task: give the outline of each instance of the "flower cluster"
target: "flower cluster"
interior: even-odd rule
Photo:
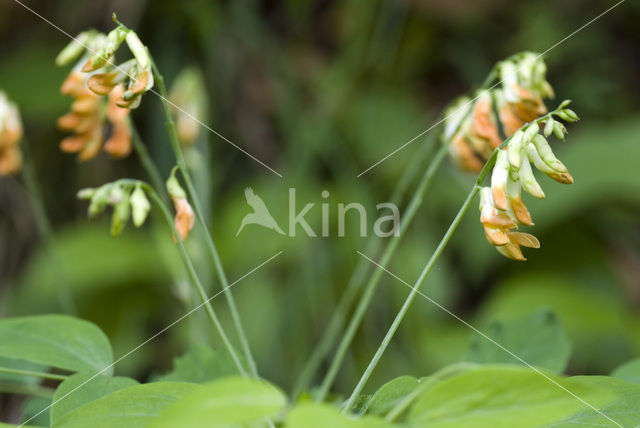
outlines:
[[[508,140],[505,147],[498,151],[491,177],[491,187],[482,187],[480,191],[480,203],[481,219],[487,240],[496,247],[499,252],[513,260],[525,260],[520,247],[539,248],[540,244],[535,236],[525,233],[518,232],[518,225],[533,226],[532,217],[522,201],[521,188],[536,198],[545,198],[543,190],[533,175],[532,165],[537,169],[560,183],[568,184],[573,183],[573,179],[564,164],[556,158],[548,143],[546,138],[553,133],[562,141],[566,136],[566,127],[554,117],[570,122],[578,121],[578,116],[571,110],[566,108],[568,101],[564,101],[556,111],[516,131]],[[544,124],[543,136],[540,132],[540,124]]]
[[[16,105],[10,101],[4,93],[0,91],[0,176],[15,173],[20,170],[22,163],[22,156],[18,145],[22,137],[23,131],[20,115]]]
[[[487,90],[479,90],[473,99],[465,96],[458,99],[447,109],[445,126],[444,139],[449,146],[450,153],[454,159],[463,169],[474,172],[479,172],[494,149],[501,144],[503,137],[510,136],[527,123],[543,115],[548,111],[542,99],[553,97],[553,89],[545,79],[546,65],[540,56],[530,52],[524,52],[497,63],[491,76],[500,78],[500,84]]]
[[[61,141],[61,149],[66,152],[78,153],[80,160],[87,160],[96,156],[102,148],[113,157],[125,157],[131,152],[131,131],[128,116],[129,112],[140,104],[142,94],[151,89],[154,83],[153,79],[151,58],[146,47],[142,43],[135,32],[120,25],[106,35],[93,30],[81,33],[67,46],[62,50],[56,59],[57,65],[64,65],[80,58],[62,85],[61,92],[74,98],[71,111],[57,120],[59,127],[75,134]],[[122,43],[126,43],[135,57],[117,66],[113,61],[114,55]],[[111,129],[109,137],[104,141],[107,128]],[[110,126],[105,126],[108,120]]]
[[[140,183],[132,180],[120,180],[105,184],[97,188],[89,188],[83,189],[78,192],[78,198],[83,199],[87,199],[91,200],[88,210],[89,217],[92,218],[104,212],[107,206],[112,206],[113,210],[111,226],[111,233],[114,237],[120,234],[128,222],[131,216],[135,226],[139,227],[145,222],[150,208],[150,204]]]

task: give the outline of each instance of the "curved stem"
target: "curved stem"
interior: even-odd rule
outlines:
[[[249,345],[233,295],[228,285],[228,280],[224,271],[219,255],[204,217],[201,205],[183,155],[177,135],[175,126],[167,100],[167,93],[162,75],[159,72],[154,62],[152,62],[152,66],[154,78],[157,85],[165,120],[165,124],[178,166],[187,188],[188,193],[193,203],[194,211],[198,222],[205,233],[205,240],[208,252],[216,271],[229,306],[230,311],[245,357],[249,365],[249,371],[255,377],[257,377],[257,367]]]
[[[348,281],[343,293],[319,342],[312,352],[310,357],[305,364],[293,389],[292,395],[294,400],[304,389],[308,388],[314,375],[317,371],[325,358],[330,352],[336,341],[340,332],[344,326],[348,311],[358,295],[358,291],[362,288],[366,276],[369,271],[370,263],[363,259],[359,259],[353,272]],[[397,183],[390,198],[391,203],[398,205],[402,202],[407,189],[420,170],[422,163],[431,149],[431,141],[427,141],[422,145],[419,153],[412,160]],[[380,237],[373,235],[366,246],[368,254],[377,253],[383,241]]]
[[[191,279],[196,288],[199,295],[204,304],[208,316],[220,335],[224,344],[231,356],[239,371],[243,376],[247,375],[245,368],[244,368],[220,321],[215,313],[206,293],[198,277],[193,264],[187,252],[183,242],[176,231],[172,216],[169,210],[158,194],[152,187],[145,183],[141,183],[145,190],[160,209],[166,221],[170,227],[177,242],[180,255]]]
[[[129,118],[129,123],[132,136],[132,145],[139,159],[153,186],[163,197],[166,196],[164,185],[164,182],[156,166],[132,121]]]
[[[416,281],[404,303],[382,341],[351,395],[343,407],[343,413],[348,411],[352,408],[365,385],[389,344],[402,320],[406,314],[420,287],[423,284],[435,263],[446,246],[469,207],[473,199],[480,189],[489,172],[494,165],[499,151],[506,147],[511,138],[511,136],[506,139],[494,150],[481,170],[475,183],[457,214],[436,249],[434,253]],[[522,126],[521,130],[533,123],[538,123],[557,113],[559,109],[556,109]]]
[[[337,349],[336,353],[326,374],[319,391],[316,400],[321,401],[325,398],[341,366],[350,345],[374,296],[382,273],[382,269],[376,269],[367,283],[363,294]],[[423,176],[408,206],[401,224],[400,234],[392,238],[385,249],[381,258],[380,265],[384,267],[389,263],[402,237],[409,226],[422,203],[422,199],[435,173],[447,152],[447,146],[443,145],[439,149]]]
[[[34,371],[17,369],[4,367],[0,367],[0,373],[12,374],[16,375],[37,377],[45,379],[60,380],[64,380],[69,376],[59,374],[55,374],[43,372],[38,372]]]

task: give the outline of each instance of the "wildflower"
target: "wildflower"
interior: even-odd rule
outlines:
[[[176,118],[176,130],[180,143],[186,146],[190,146],[194,144],[200,132],[200,125],[195,118],[205,117],[207,108],[206,104],[205,89],[203,78],[197,69],[189,67],[179,73],[169,93],[169,99],[172,104],[172,109]]]
[[[546,67],[542,59],[530,52],[525,52],[496,64],[496,74],[500,77],[501,86],[487,90],[479,91],[474,100],[464,98],[454,103],[446,112],[444,140],[449,146],[450,154],[462,169],[478,173],[495,148],[499,146],[502,140],[501,135],[510,136],[527,123],[543,115],[548,111],[542,99],[554,96],[550,85],[545,79]]]
[[[112,236],[116,236],[120,234],[132,216],[135,227],[140,227],[145,221],[151,206],[140,183],[129,180],[119,180],[114,182],[105,184],[97,188],[89,188],[80,190],[76,196],[80,199],[88,199],[91,201],[88,209],[89,218],[93,218],[105,211],[108,206],[113,206],[113,211],[111,222],[111,232]]]
[[[61,141],[61,150],[79,154],[79,159],[84,161],[95,157],[102,148],[112,156],[117,158],[126,157],[131,151],[131,127],[128,117],[129,111],[140,104],[142,94],[154,86],[149,53],[134,32],[120,25],[107,35],[92,30],[81,33],[66,47],[62,50],[56,59],[57,65],[65,65],[81,57],[61,87],[61,92],[75,98],[69,113],[59,119],[58,124],[61,129],[75,134]],[[114,54],[124,41],[136,57],[118,65],[113,64]]]
[[[15,104],[9,101],[4,92],[0,91],[0,176],[11,174],[18,172],[22,165],[22,156],[18,145],[22,137],[23,131],[20,115],[18,110]]]
[[[480,191],[480,220],[483,225],[486,238],[502,254],[514,260],[525,260],[520,247],[539,248],[540,244],[535,236],[525,233],[518,232],[519,225],[533,226],[532,217],[522,200],[521,189],[537,198],[545,198],[544,192],[535,178],[531,165],[560,183],[569,184],[574,181],[565,165],[556,158],[545,137],[539,133],[540,127],[536,121],[524,127],[516,131],[508,141],[506,146],[498,152],[491,176],[491,187],[482,187]],[[555,120],[553,115],[571,122],[579,119],[573,111],[564,108],[568,103],[563,103],[559,109],[538,122],[545,124],[544,133],[550,135],[554,128],[558,129],[558,135],[564,138],[566,130],[563,125],[559,128],[560,123]]]
[[[175,229],[182,241],[186,240],[190,231],[195,226],[195,214],[187,199],[186,193],[179,183],[175,175],[177,167],[172,170],[172,171],[170,176],[166,183],[167,190],[173,202],[176,213],[174,220]]]

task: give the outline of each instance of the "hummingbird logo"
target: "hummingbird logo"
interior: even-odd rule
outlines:
[[[249,187],[245,189],[245,197],[248,205],[255,211],[248,214],[243,218],[240,226],[236,234],[237,237],[245,226],[251,224],[256,224],[273,230],[285,236],[285,234],[272,216],[263,200],[256,194],[254,192],[252,188]]]

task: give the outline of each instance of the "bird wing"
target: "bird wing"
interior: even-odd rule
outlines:
[[[248,205],[252,207],[255,212],[260,212],[268,211],[264,203],[260,197],[254,193],[253,189],[249,187],[245,189],[245,195]]]

